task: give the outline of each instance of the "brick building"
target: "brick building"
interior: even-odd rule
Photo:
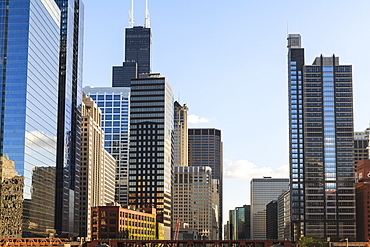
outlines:
[[[107,239],[115,239],[154,240],[160,238],[160,234],[157,233],[156,212],[155,208],[147,208],[143,210],[146,212],[132,210],[124,208],[118,204],[108,203],[104,206],[92,207],[92,233],[91,238],[92,240]]]

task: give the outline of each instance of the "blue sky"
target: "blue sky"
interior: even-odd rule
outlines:
[[[288,177],[287,70],[286,59],[287,55],[286,42],[287,33],[300,33],[302,37],[302,45],[305,49],[306,64],[312,63],[315,57],[321,54],[328,56],[334,54],[340,57],[341,64],[352,64],[354,73],[355,130],[364,130],[370,123],[368,102],[370,86],[369,80],[370,34],[370,1],[318,0],[305,1],[283,0],[279,1],[273,0],[252,1],[240,0],[225,1],[217,0],[192,0],[182,1],[158,0],[149,2],[152,33],[152,72],[158,72],[167,77],[173,88],[175,98],[188,105],[192,121],[190,127],[216,127],[222,130],[224,146],[224,166],[225,170],[224,193],[224,213],[237,206],[249,203],[249,178],[263,176]],[[122,64],[124,56],[124,30],[128,25],[128,12],[131,0],[110,0],[105,2],[97,0],[85,0],[84,82],[84,86],[111,86],[111,66]],[[144,24],[145,0],[135,0],[134,17],[136,25]]]

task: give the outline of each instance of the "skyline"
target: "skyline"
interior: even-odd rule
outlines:
[[[200,3],[191,0],[186,2],[149,2],[153,42],[152,49],[152,64],[153,72],[159,72],[168,79],[174,90],[175,99],[188,104],[190,119],[204,119],[204,123],[189,123],[189,128],[200,127],[214,127],[222,130],[224,147],[224,216],[229,210],[249,203],[249,178],[273,175],[273,177],[288,177],[288,126],[287,51],[287,33],[299,33],[302,37],[302,46],[305,50],[306,64],[311,64],[314,59],[321,54],[328,56],[334,54],[340,58],[340,64],[353,64],[355,131],[361,131],[368,127],[369,119],[366,109],[366,91],[370,90],[370,85],[366,81],[366,58],[370,56],[370,49],[363,49],[370,41],[370,35],[361,30],[361,26],[369,26],[370,19],[367,15],[370,8],[370,3],[357,1],[336,1],[334,5],[329,2],[312,1],[305,3],[298,3],[291,1],[248,3],[238,0],[230,4],[222,1],[205,1]],[[129,26],[127,13],[130,8],[131,1],[120,1],[112,0],[110,5],[99,5],[97,0],[85,2],[85,45],[83,86],[110,86],[112,66],[121,65],[123,61],[124,29]],[[135,24],[144,24],[145,10],[145,1],[136,1],[134,10]],[[245,191],[245,196],[240,196],[240,190],[233,190],[236,186]],[[338,18],[340,12],[349,19]],[[102,15],[106,18],[95,18]],[[232,197],[233,203],[229,202]]]

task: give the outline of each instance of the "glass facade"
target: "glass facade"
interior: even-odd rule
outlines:
[[[116,167],[115,201],[123,205],[128,205],[128,179],[129,169],[128,165],[129,157],[129,129],[130,105],[129,107],[130,88],[124,87],[116,87],[112,88],[106,87],[84,87],[83,91],[95,101],[102,112],[102,128],[104,131],[104,148],[117,160]]]
[[[290,34],[288,38],[289,49],[288,56],[288,76],[289,98],[289,126],[290,164],[290,188],[292,201],[291,206],[291,220],[294,227],[294,235],[300,236],[304,234],[305,201],[304,168],[304,126],[303,103],[303,79],[304,53],[304,49],[300,47],[301,37],[299,34]]]
[[[288,46],[289,50],[288,54],[290,98],[290,145],[291,157],[290,161],[291,169],[291,212],[293,240],[297,240],[304,235],[315,235],[323,238],[330,237],[332,241],[346,238],[354,240],[356,236],[355,217],[355,178],[353,160],[354,147],[353,140],[353,106],[352,83],[352,67],[348,65],[339,65],[339,57],[317,57],[312,65],[305,65],[301,71],[304,60],[298,61],[296,53],[301,52],[303,58],[303,48]],[[299,70],[303,78],[303,82],[299,81]],[[299,85],[303,83],[300,88],[294,88],[295,84]],[[289,35],[288,39],[292,39],[295,35]],[[302,104],[295,107],[295,103]]]
[[[58,237],[77,237],[79,230],[79,224],[78,220],[79,216],[80,179],[81,149],[81,115],[82,93],[82,66],[84,6],[82,0],[55,0],[61,11],[60,36],[59,90],[58,101],[58,128],[57,151],[57,173],[56,196],[56,226]]]
[[[47,237],[54,232],[55,177],[56,155],[58,87],[59,45],[60,12],[58,6],[51,0],[20,0],[16,1],[0,1],[0,54],[1,58],[0,95],[0,108],[1,126],[0,153],[1,157],[0,166],[1,187],[0,192],[0,237]]]
[[[157,209],[157,221],[164,224],[165,228],[165,239],[170,239],[171,216],[173,167],[172,146],[172,141],[174,117],[173,118],[174,110],[172,89],[166,78],[158,74],[144,74],[139,78],[131,80],[130,133],[129,186],[129,206],[136,208],[143,208],[153,206]]]
[[[289,187],[289,179],[285,178],[277,178],[265,177],[263,178],[253,178],[250,183],[251,207],[251,239],[266,239],[266,205],[273,200],[277,200],[280,195],[286,191]]]

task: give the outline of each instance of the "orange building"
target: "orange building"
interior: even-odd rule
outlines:
[[[146,212],[132,210],[124,208],[121,205],[113,203],[107,203],[106,206],[102,206],[92,207],[92,218],[91,222],[92,226],[91,240],[112,239],[154,240],[157,239],[158,233],[157,234],[156,214],[156,210],[153,208],[147,208],[143,210]]]
[[[367,241],[370,236],[370,177],[370,159],[365,159],[358,162],[356,169],[358,181],[356,184],[356,210],[357,232],[357,241]]]

